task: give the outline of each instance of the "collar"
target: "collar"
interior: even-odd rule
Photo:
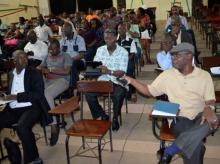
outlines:
[[[19,75],[18,73],[17,75],[16,68],[14,68],[13,73],[14,76],[24,76],[25,72],[26,69],[24,68]]]
[[[129,41],[129,37],[127,33],[126,32],[126,36],[125,40],[128,41]],[[120,38],[120,35],[118,33],[117,40],[121,39]],[[122,39],[121,41],[123,41]]]
[[[170,53],[168,50],[167,54],[163,49],[162,53],[166,55],[169,55]]]
[[[74,33],[74,34],[71,40],[68,41],[70,41],[74,40],[77,36],[75,32]],[[65,36],[64,40],[67,41],[68,40],[66,36]]]
[[[180,72],[178,72],[180,71],[175,68],[173,68],[176,74],[183,77],[193,77],[198,75],[200,71],[200,70],[197,66],[193,64],[194,69],[193,70],[190,74],[184,75]]]

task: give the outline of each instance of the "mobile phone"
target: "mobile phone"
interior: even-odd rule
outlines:
[[[126,86],[128,83],[128,81],[124,79],[121,79],[118,77],[115,79],[121,84],[124,86]]]

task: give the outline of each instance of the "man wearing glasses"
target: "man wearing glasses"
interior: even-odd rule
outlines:
[[[176,138],[172,145],[166,148],[162,157],[158,164],[168,164],[171,160],[174,155],[178,153],[182,153],[183,157],[184,163],[191,164],[202,164],[205,152],[205,147],[203,141],[203,139],[217,129],[219,125],[219,121],[214,111],[215,100],[215,96],[213,82],[211,77],[209,73],[199,68],[192,64],[193,55],[195,51],[193,46],[188,43],[182,43],[171,49],[171,51],[173,68],[167,70],[162,73],[154,80],[152,84],[148,85],[142,83],[130,77],[124,76],[128,83],[132,85],[141,93],[146,96],[151,96],[156,97],[165,94],[168,96],[168,100],[171,102],[180,104],[180,112],[175,121],[172,122],[170,127],[172,132]]]

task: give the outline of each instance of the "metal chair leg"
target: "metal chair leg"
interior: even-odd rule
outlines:
[[[99,138],[98,141],[98,148],[99,160],[99,164],[102,164],[102,161],[101,150],[102,152],[101,147],[101,138]]]
[[[66,150],[67,164],[70,164],[69,149],[69,136],[67,136],[66,139],[65,143],[66,149]]]
[[[46,127],[44,126],[43,125],[43,129],[45,141],[45,142],[48,147],[48,143],[47,136]]]
[[[84,150],[85,148],[85,137],[82,136],[82,146]]]
[[[109,131],[110,145],[110,151],[113,152],[113,148],[112,137],[112,131],[110,127]]]

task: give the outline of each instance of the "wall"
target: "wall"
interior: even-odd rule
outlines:
[[[38,14],[38,0],[0,0],[0,17],[2,20],[2,22],[8,24],[8,25],[13,22],[18,22],[18,18],[21,16],[25,17],[25,18],[29,19],[32,17],[36,17]],[[18,12],[13,14],[12,15],[4,16],[5,15],[12,13],[14,13],[12,12]],[[19,12],[16,11],[18,11],[24,9],[26,6],[26,10]]]
[[[143,0],[144,5],[147,7],[156,7],[156,19],[159,20],[166,20],[167,18],[167,11],[170,10],[171,6],[171,2],[174,2],[174,0]],[[142,1],[140,0],[133,0],[133,3],[131,7],[131,4],[132,0],[126,0],[126,8],[128,9],[132,8],[133,9],[137,9],[137,8],[142,6]],[[189,6],[190,10],[190,14],[191,12],[192,0],[176,0],[176,2],[181,2],[182,7],[184,12],[188,12],[187,4],[186,1],[188,1]],[[113,6],[117,7],[117,0],[113,0]]]
[[[50,4],[49,0],[38,0],[39,12],[41,14],[45,16],[45,15],[49,15],[50,13]]]

